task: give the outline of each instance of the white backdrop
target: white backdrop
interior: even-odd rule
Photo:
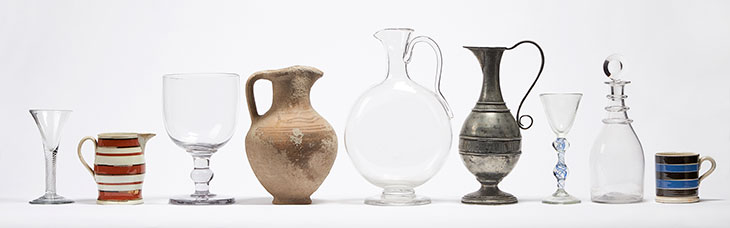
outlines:
[[[358,202],[380,192],[356,172],[345,150],[343,135],[347,115],[356,98],[369,87],[384,79],[387,70],[385,51],[371,34],[385,27],[413,27],[416,35],[429,35],[442,47],[444,62],[442,89],[454,112],[453,129],[455,133],[450,155],[439,173],[415,191],[434,198],[438,202],[458,202],[461,196],[478,188],[478,183],[462,164],[457,151],[458,131],[478,96],[482,77],[477,60],[463,45],[508,46],[526,38],[540,43],[545,52],[546,63],[543,75],[521,111],[536,118],[533,128],[523,132],[523,155],[513,172],[503,180],[500,188],[517,196],[523,202],[534,202],[554,191],[555,181],[551,171],[557,159],[550,145],[553,138],[537,94],[545,92],[584,92],[576,122],[568,138],[572,145],[566,155],[570,172],[566,189],[590,205],[588,157],[603,117],[608,90],[601,66],[605,57],[615,52],[625,55],[625,77],[634,83],[627,86],[629,114],[646,153],[645,201],[654,201],[653,154],[662,151],[689,151],[712,156],[720,163],[716,172],[701,184],[701,198],[723,200],[730,197],[730,119],[730,94],[728,72],[730,61],[730,4],[726,1],[286,1],[46,1],[4,0],[0,2],[0,106],[1,175],[0,202],[25,202],[43,194],[43,159],[40,136],[27,109],[34,108],[58,108],[74,110],[63,132],[58,160],[58,193],[89,205],[96,196],[96,186],[75,155],[76,144],[84,136],[117,131],[154,132],[158,134],[147,146],[147,175],[143,191],[145,198],[162,202],[171,195],[191,193],[193,185],[188,175],[192,168],[191,157],[173,144],[165,132],[162,116],[162,74],[184,72],[231,72],[241,74],[242,82],[255,71],[280,68],[297,64],[315,66],[326,73],[313,87],[311,97],[314,108],[331,123],[339,135],[339,154],[330,175],[313,196],[315,203]],[[250,124],[242,96],[237,133],[212,159],[212,191],[235,196],[241,202],[268,203],[270,195],[259,185],[246,159],[243,140]],[[513,114],[539,67],[539,53],[527,45],[506,53],[502,63],[502,92]],[[430,88],[435,60],[427,45],[418,45],[409,70],[413,79]],[[260,110],[266,110],[270,103],[270,85],[265,82],[256,86]],[[84,152],[91,158],[90,145]]]

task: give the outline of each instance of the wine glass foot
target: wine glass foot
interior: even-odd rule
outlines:
[[[235,199],[233,197],[221,196],[215,194],[201,195],[191,194],[193,195],[186,195],[178,196],[170,198],[169,203],[176,205],[226,205],[235,203]]]
[[[390,189],[386,188],[381,195],[374,196],[369,198],[365,199],[364,203],[369,205],[384,206],[411,206],[431,204],[431,200],[427,197],[421,196],[416,195],[414,190],[411,188],[398,188]]]
[[[28,202],[31,204],[67,204],[74,203],[74,201],[72,200],[56,194],[47,194],[31,201]]]
[[[548,204],[577,204],[581,202],[581,200],[573,196],[568,194],[565,190],[559,188],[556,192],[549,197],[542,200],[543,203]]]

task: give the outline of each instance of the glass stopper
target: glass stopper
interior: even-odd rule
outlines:
[[[623,70],[623,59],[622,55],[618,54],[612,54],[605,59],[603,65],[603,70],[607,77],[614,81],[621,81],[621,74]]]

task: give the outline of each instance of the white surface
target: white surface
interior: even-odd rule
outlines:
[[[37,226],[98,226],[94,221],[112,221],[112,225],[161,226],[211,224],[222,226],[265,224],[347,224],[354,225],[399,224],[434,226],[500,226],[534,224],[557,226],[564,219],[568,224],[598,226],[725,226],[730,222],[728,200],[730,196],[730,96],[728,68],[730,61],[730,3],[726,1],[423,1],[302,1],[284,2],[262,1],[10,1],[0,1],[0,163],[0,227]],[[461,164],[455,142],[441,172],[415,191],[438,199],[433,205],[403,208],[385,208],[360,205],[362,199],[380,192],[359,175],[349,160],[342,139],[347,115],[355,99],[367,88],[385,77],[386,53],[372,34],[384,27],[413,27],[416,35],[428,35],[438,42],[445,56],[442,89],[454,112],[453,129],[456,133],[478,97],[481,79],[477,60],[463,45],[509,46],[525,38],[541,43],[547,58],[544,74],[521,110],[535,118],[535,126],[523,132],[523,154],[515,170],[502,181],[501,188],[523,200],[518,205],[493,207],[461,205],[458,201],[461,196],[478,188],[476,180]],[[280,68],[295,64],[312,65],[326,72],[312,90],[312,106],[334,126],[340,139],[339,155],[329,177],[314,195],[315,206],[269,206],[269,196],[255,178],[245,157],[243,139],[250,123],[246,110],[241,111],[236,135],[212,158],[213,192],[236,196],[240,204],[223,207],[180,207],[165,205],[166,197],[192,192],[191,159],[166,136],[162,119],[162,75],[166,73],[219,71],[239,73],[243,78],[259,70]],[[601,67],[604,58],[617,51],[626,57],[625,77],[634,82],[627,87],[629,114],[644,147],[646,160],[645,203],[632,205],[602,205],[589,203],[588,155],[602,119],[608,91]],[[92,206],[97,193],[94,181],[75,156],[75,146],[83,136],[115,131],[155,132],[159,135],[148,142],[146,158],[148,167],[143,191],[148,203],[140,206]],[[653,203],[653,153],[663,151],[691,151],[715,157],[719,169],[701,184],[701,198],[713,200],[691,205],[665,205]],[[585,201],[581,205],[558,207],[540,204],[539,199],[554,192],[555,180],[551,172],[557,158],[550,144],[553,138],[537,95],[544,92],[584,92],[574,127],[568,135],[571,146],[566,155],[570,172],[566,190]],[[43,194],[43,159],[40,136],[28,112],[29,108],[62,108],[74,110],[62,135],[58,163],[58,193],[81,202],[72,205],[56,206],[32,206],[25,202]],[[513,114],[540,64],[537,50],[526,46],[504,54],[502,69],[502,92]],[[430,88],[434,61],[429,47],[418,45],[409,71],[415,80]],[[261,111],[270,104],[270,84],[261,83],[256,90]],[[90,158],[92,147],[86,144],[84,154]]]

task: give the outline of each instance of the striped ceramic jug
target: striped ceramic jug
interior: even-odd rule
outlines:
[[[79,143],[77,150],[80,161],[87,168],[94,178],[98,186],[99,194],[97,201],[98,204],[142,204],[141,190],[145,172],[145,167],[144,150],[146,142],[156,134],[148,133],[144,134],[132,133],[103,133],[98,135],[98,141],[93,137],[85,137]],[[95,146],[95,159],[93,169],[87,164],[81,153],[82,144],[87,140],[94,142]]]

